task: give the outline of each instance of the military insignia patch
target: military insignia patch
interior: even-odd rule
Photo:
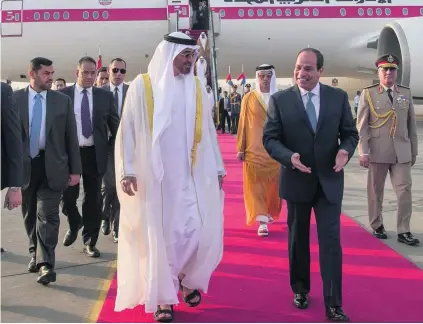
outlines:
[[[394,59],[392,55],[390,55],[387,59],[388,62],[390,63],[394,62]]]

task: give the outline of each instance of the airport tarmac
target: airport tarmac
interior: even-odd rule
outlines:
[[[101,235],[97,246],[101,252],[101,257],[97,259],[88,258],[82,251],[81,235],[72,247],[64,247],[61,243],[67,228],[66,218],[62,215],[61,220],[59,243],[56,251],[57,261],[56,270],[58,274],[58,281],[45,288],[35,282],[37,275],[26,272],[29,260],[27,239],[24,230],[22,217],[19,210],[9,211],[3,209],[1,217],[1,246],[7,251],[1,255],[1,322],[85,322],[95,320],[101,306],[98,298],[106,292],[107,288],[104,284],[110,277],[114,270],[116,257],[117,245],[112,242],[112,237]],[[419,156],[413,170],[413,214],[411,222],[412,231],[422,244],[416,247],[410,247],[396,242],[396,199],[388,176],[385,193],[384,210],[384,220],[389,236],[384,242],[397,252],[410,260],[423,270],[423,158]],[[343,212],[369,231],[367,211],[366,176],[367,171],[359,167],[357,153],[346,167],[344,203],[343,201]],[[419,146],[421,151],[423,145],[423,122],[418,122],[418,129]]]

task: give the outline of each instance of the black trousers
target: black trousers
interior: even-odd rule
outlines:
[[[320,270],[323,281],[323,290],[325,306],[342,306],[342,250],[340,240],[340,225],[341,203],[331,204],[326,198],[320,184],[319,186],[314,201],[310,203],[297,203],[287,202],[288,210],[288,222],[289,236],[288,240],[290,271],[290,281],[291,287],[294,293],[309,293],[310,289],[310,247],[309,245],[311,209],[314,208],[318,234]]]
[[[41,266],[45,264],[51,268],[55,268],[55,250],[58,240],[60,221],[59,212],[60,200],[62,192],[50,189],[46,176],[44,151],[41,151],[40,155],[31,160],[31,176],[29,185],[26,189],[22,190],[22,212],[24,221],[24,225],[29,239],[29,251],[31,256],[37,259],[37,265]]]
[[[223,133],[226,131],[225,124],[227,120],[228,126],[228,130],[230,133],[231,129],[231,119],[229,115],[228,111],[224,110],[223,112],[220,112],[220,117],[219,115],[220,123],[220,127]]]
[[[118,233],[119,227],[120,205],[117,194],[116,189],[115,169],[114,160],[114,146],[109,146],[107,170],[103,178],[102,194],[103,208],[103,219],[110,222],[113,226],[113,231]]]
[[[95,150],[94,146],[90,147],[80,148],[81,161],[82,165],[82,179],[84,194],[84,199],[82,205],[82,218],[83,226],[82,235],[84,245],[96,246],[98,238],[102,219],[101,202],[101,185],[102,175],[100,175],[98,171]],[[77,232],[79,229],[81,217],[77,207],[77,199],[79,198],[80,188],[80,184],[67,188],[63,193],[62,204],[63,202],[63,212],[66,216],[67,214],[70,231]]]
[[[239,113],[232,113],[231,117],[231,121],[232,129],[230,128],[232,133],[235,134],[237,133],[238,126],[239,120]]]

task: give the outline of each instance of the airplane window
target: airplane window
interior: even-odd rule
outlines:
[[[34,20],[38,21],[40,18],[40,13],[39,12],[35,12],[33,17],[34,19]]]
[[[301,13],[300,9],[295,9],[294,14],[295,12],[295,16],[300,16],[301,14]]]
[[[307,17],[311,14],[310,13],[309,9],[305,8],[307,9],[304,9],[304,16],[308,16]]]
[[[45,12],[44,15],[44,20],[49,20],[50,18],[50,13],[49,12]]]
[[[262,9],[258,9],[257,11],[257,15],[260,17],[264,16],[263,15],[263,10]]]
[[[377,8],[376,10],[376,14],[379,16],[383,15],[382,14],[382,9],[381,8]]]
[[[281,15],[282,17],[282,10],[281,9],[277,9],[276,11],[276,15],[280,17]]]
[[[254,15],[254,11],[251,9],[248,10],[248,15],[249,17],[253,17]]]
[[[53,16],[54,20],[59,20],[60,19],[60,15],[59,12],[54,12]]]
[[[373,10],[370,8],[367,9],[367,14],[368,16],[372,16],[373,14]]]
[[[102,14],[103,19],[108,19],[109,17],[108,11],[103,11]]]
[[[403,8],[403,10],[402,11],[404,16],[407,16],[408,14],[408,9],[407,8]]]
[[[94,11],[92,14],[92,16],[94,19],[98,19],[99,18],[99,14],[98,11]]]
[[[340,11],[341,16],[346,16],[346,9],[345,8],[341,8]]]
[[[314,8],[313,11],[313,15],[315,16],[319,16],[319,10],[316,8]]]
[[[389,8],[385,8],[385,15],[390,16],[391,14],[391,9]]]
[[[239,9],[238,12],[239,17],[243,17],[244,15],[244,10],[243,9]]]
[[[420,8],[420,15],[422,15],[423,17],[423,8]]]
[[[182,10],[182,15],[185,16],[187,15],[186,7],[183,7]]]
[[[69,16],[69,12],[65,11],[63,14],[63,19],[68,20],[70,15]]]
[[[224,18],[226,13],[224,9],[221,9],[219,13],[221,18]]]
[[[358,11],[359,16],[363,16],[364,14],[364,9],[363,8],[359,8]]]
[[[268,17],[270,17],[274,14],[273,13],[272,9],[267,9],[266,13]]]
[[[82,18],[86,19],[90,18],[90,13],[88,11],[84,11],[82,14]]]

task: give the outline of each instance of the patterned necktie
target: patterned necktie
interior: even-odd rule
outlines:
[[[313,129],[313,131],[316,131],[317,123],[317,119],[315,107],[312,101],[312,97],[315,95],[311,92],[308,92],[308,101],[306,107],[306,111],[309,118],[309,120]]]
[[[392,105],[393,103],[392,89],[388,89],[387,91],[389,99],[390,99]]]
[[[36,94],[34,98],[35,103],[34,103],[33,107],[31,124],[30,139],[30,154],[31,158],[35,158],[38,155],[39,151],[39,145],[40,135],[42,116],[42,98],[40,94]]]
[[[81,115],[82,131],[82,135],[86,138],[88,139],[92,134],[92,126],[90,113],[88,96],[87,94],[87,90],[85,89],[81,92],[83,92],[83,97],[81,103]]]
[[[118,116],[120,116],[119,105],[119,96],[118,89],[119,88],[115,87],[114,94],[114,101],[116,109]]]

